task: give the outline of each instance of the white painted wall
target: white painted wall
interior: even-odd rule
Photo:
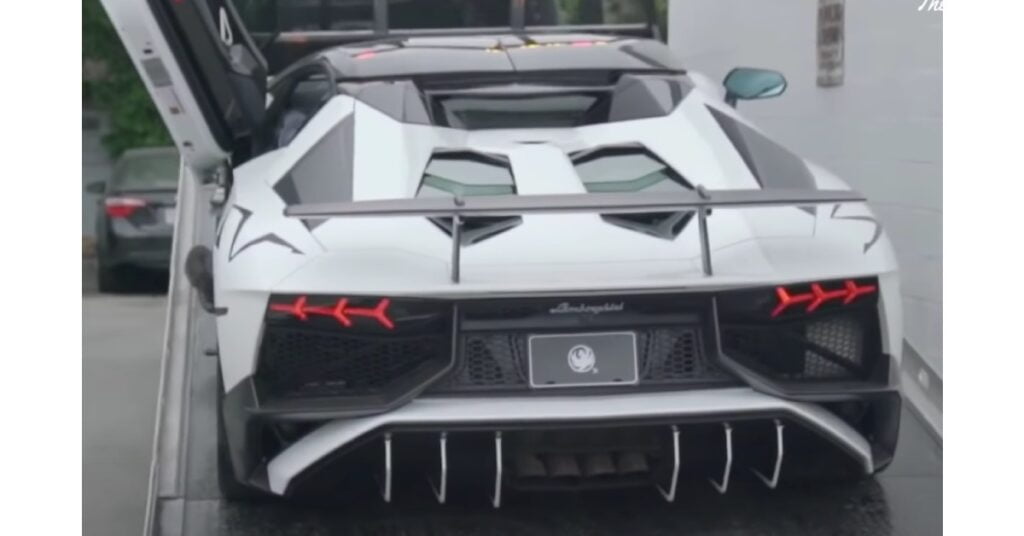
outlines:
[[[917,12],[922,0],[846,0],[845,85],[820,89],[816,84],[817,0],[669,0],[669,43],[689,68],[720,80],[734,65],[780,69],[790,82],[786,94],[777,99],[739,103],[744,114],[789,148],[839,174],[867,196],[894,243],[902,267],[906,338],[941,379],[942,371],[942,12]]]

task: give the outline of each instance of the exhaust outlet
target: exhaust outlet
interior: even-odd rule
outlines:
[[[544,455],[545,466],[550,477],[577,477],[581,476],[580,468],[574,456],[570,454],[555,453]]]
[[[543,477],[547,476],[547,471],[544,464],[534,453],[524,452],[517,452],[515,460],[516,475],[523,478]]]
[[[587,477],[598,477],[608,475],[616,474],[616,469],[611,457],[608,453],[594,453],[585,456],[583,464],[583,474]]]
[[[616,471],[621,475],[644,473],[649,472],[649,466],[647,462],[646,457],[642,452],[628,451],[619,454],[616,466]]]

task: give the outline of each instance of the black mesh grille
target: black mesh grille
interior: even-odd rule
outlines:
[[[719,379],[728,378],[725,374],[706,359],[701,344],[700,333],[696,328],[651,329],[641,332],[640,342],[643,346],[640,352],[641,381],[645,383],[671,383],[677,381]]]
[[[470,387],[493,387],[522,386],[527,384],[527,374],[523,357],[526,353],[525,336],[505,334],[483,334],[464,335],[461,359],[452,378],[452,384]]]
[[[527,333],[506,333],[480,332],[462,334],[461,352],[454,371],[434,391],[521,390],[528,389]],[[677,385],[696,382],[731,381],[731,377],[709,362],[704,353],[698,329],[693,327],[660,327],[637,330],[638,364],[641,385]]]
[[[256,380],[263,396],[289,398],[375,395],[386,389],[390,384],[410,375],[421,368],[445,363],[449,358],[449,333],[405,336],[390,334],[361,336],[335,330],[317,330],[275,326],[267,326],[264,336]]]
[[[836,317],[808,324],[805,338],[813,346],[828,350],[828,352],[814,349],[807,350],[803,375],[812,377],[829,378],[841,378],[847,375],[851,367],[858,368],[862,366],[864,357],[864,330],[862,325],[852,317]]]
[[[781,325],[722,325],[722,348],[729,356],[754,369],[782,380],[855,381],[869,380],[878,354],[869,350],[877,345],[868,315],[856,312],[829,315],[819,318],[811,317]]]

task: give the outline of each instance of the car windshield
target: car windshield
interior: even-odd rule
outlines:
[[[374,29],[374,0],[235,0],[235,4],[250,31],[264,33],[286,32],[368,30]],[[511,26],[512,0],[387,0],[387,25],[393,29],[420,29],[498,27]],[[646,0],[526,0],[524,4],[524,25],[529,26],[587,25],[643,23],[648,20],[647,8],[650,2]]]
[[[145,152],[134,154],[129,153],[122,157],[116,166],[113,183],[117,190],[139,190],[176,189],[179,171],[179,158],[177,153],[173,151],[160,151],[158,152]]]

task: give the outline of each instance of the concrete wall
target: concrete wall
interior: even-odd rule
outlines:
[[[790,81],[787,93],[778,99],[739,103],[742,112],[788,147],[839,174],[867,196],[894,243],[903,271],[906,340],[928,365],[927,376],[937,376],[941,412],[942,337],[942,12],[917,11],[922,0],[845,0],[845,83],[839,87],[819,88],[816,84],[816,35],[818,2],[814,0],[669,0],[669,43],[690,68],[719,80],[735,65],[778,68]],[[930,381],[915,370],[910,376],[925,384]]]

